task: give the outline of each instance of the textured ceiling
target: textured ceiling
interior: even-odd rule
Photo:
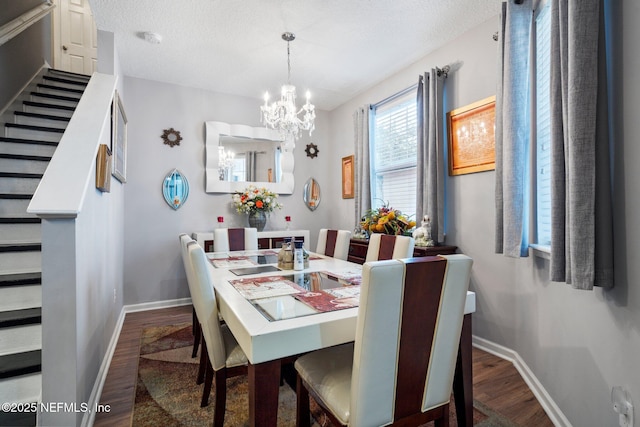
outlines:
[[[122,69],[125,75],[260,99],[266,90],[277,93],[287,77],[286,43],[281,38],[282,32],[291,31],[297,36],[291,44],[291,83],[297,86],[299,99],[308,89],[317,108],[331,110],[376,83],[393,74],[480,23],[498,14],[500,0],[166,0],[89,0],[98,29],[113,32]],[[161,44],[147,43],[140,35],[147,30],[162,35]]]

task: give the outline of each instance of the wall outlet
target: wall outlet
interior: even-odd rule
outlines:
[[[117,299],[117,292],[115,288],[113,290],[113,302],[116,303]]]
[[[633,419],[633,405],[629,393],[619,386],[617,386],[612,388],[612,393],[611,397],[614,411],[619,414],[619,425],[622,427],[633,427],[634,422]]]

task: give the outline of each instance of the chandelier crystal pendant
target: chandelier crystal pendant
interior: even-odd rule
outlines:
[[[306,103],[298,110],[296,104],[296,87],[290,83],[291,68],[290,61],[290,42],[295,39],[295,34],[288,32],[282,33],[282,39],[287,42],[287,59],[288,71],[287,84],[281,87],[281,99],[269,104],[269,93],[266,92],[264,98],[264,104],[261,108],[262,116],[262,123],[267,127],[278,131],[285,141],[292,136],[294,140],[299,138],[300,134],[300,130],[308,131],[310,136],[314,130],[315,110],[315,106],[310,103],[310,94],[307,90],[306,97]]]

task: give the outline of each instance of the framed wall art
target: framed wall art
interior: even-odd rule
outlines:
[[[451,111],[447,114],[449,161],[449,175],[458,175],[491,170],[495,170],[495,95],[463,107]]]
[[[103,192],[110,192],[110,188],[112,164],[112,156],[109,147],[105,144],[101,144],[99,147],[96,159],[96,188]]]
[[[342,158],[342,199],[354,198],[354,155],[350,155]]]
[[[127,148],[127,119],[121,98],[116,90],[114,97],[112,115],[112,133],[111,150],[113,157],[113,166],[112,175],[122,183],[126,182]]]

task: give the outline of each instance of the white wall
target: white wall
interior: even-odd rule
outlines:
[[[231,203],[231,195],[205,193],[205,121],[217,121],[261,127],[259,111],[260,100],[216,93],[157,82],[127,77],[124,81],[124,105],[128,120],[128,153],[127,182],[124,186],[125,194],[125,229],[124,304],[130,304],[186,298],[189,294],[179,252],[178,235],[183,232],[210,231],[217,226],[216,216],[224,216],[226,226],[248,226],[246,216],[234,212]],[[328,114],[318,110],[315,130],[311,138],[306,134],[302,135],[295,148],[295,189],[292,195],[281,195],[279,200],[285,207],[269,215],[265,231],[285,228],[285,215],[292,216],[291,229],[309,229],[313,249],[319,229],[329,223],[331,208],[328,182],[331,178],[330,164],[333,159],[328,140]],[[187,177],[190,187],[189,200],[176,212],[164,202],[161,188],[163,177],[175,167]],[[321,186],[323,201],[313,213],[302,202],[302,190],[305,182],[311,176],[315,177]],[[170,147],[162,142],[162,130],[172,128],[181,132],[182,140],[179,146]],[[319,146],[319,156],[314,159],[307,157],[304,149],[310,141]]]
[[[449,177],[447,184],[449,217],[447,243],[455,245],[474,259],[471,288],[477,293],[477,311],[474,316],[474,335],[517,351],[573,426],[618,426],[618,418],[611,408],[610,397],[612,385],[621,385],[629,391],[636,407],[640,406],[640,293],[636,278],[640,277],[640,264],[635,260],[640,249],[640,230],[637,224],[640,196],[636,186],[640,179],[640,148],[636,142],[640,127],[636,112],[640,101],[640,85],[636,77],[640,72],[640,55],[636,47],[640,36],[640,30],[636,24],[640,18],[640,4],[627,1],[615,11],[614,46],[619,56],[615,63],[617,97],[614,107],[616,143],[615,176],[616,288],[612,290],[577,291],[562,283],[553,283],[548,280],[548,261],[534,256],[522,259],[513,259],[494,254],[495,217],[494,194],[495,172],[487,172]],[[500,26],[496,17],[348,102],[330,113],[332,140],[337,141],[336,158],[353,153],[351,116],[355,108],[366,103],[374,103],[416,82],[418,74],[434,66],[456,64],[446,83],[447,111],[495,94],[497,44],[491,38]],[[336,225],[348,228],[353,227],[353,202],[337,203]],[[339,181],[335,181],[332,188],[339,190]]]

